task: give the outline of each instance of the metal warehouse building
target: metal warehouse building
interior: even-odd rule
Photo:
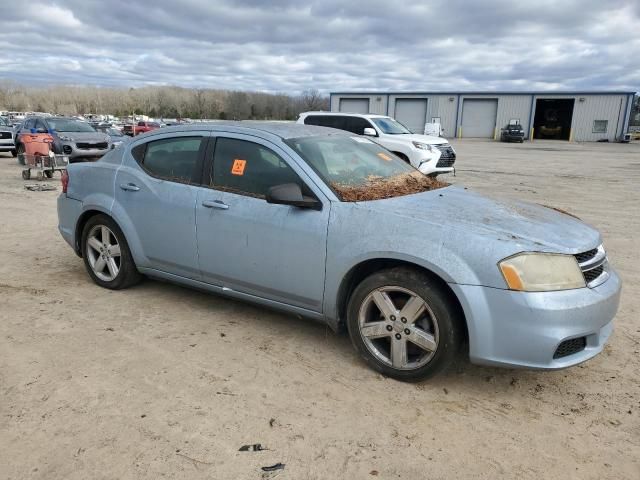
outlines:
[[[444,136],[453,137],[484,138],[499,138],[501,128],[511,123],[520,123],[524,128],[526,138],[577,141],[617,140],[627,131],[634,92],[414,92],[380,92],[342,93],[330,93],[331,111],[388,115],[397,119],[414,132],[423,133],[425,123],[441,123]]]

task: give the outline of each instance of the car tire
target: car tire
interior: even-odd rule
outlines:
[[[137,269],[124,234],[116,223],[108,216],[100,214],[89,219],[83,228],[81,240],[81,250],[85,266],[90,276],[96,284],[104,288],[115,290],[127,288],[138,283],[142,277]]]
[[[18,150],[14,149],[10,151],[12,157],[15,158],[17,155],[17,151]]]
[[[25,165],[25,160],[24,156],[25,152],[25,148],[23,144],[18,144],[17,149],[16,147],[17,152],[17,156],[18,162],[21,165]]]
[[[444,286],[419,270],[405,267],[397,267],[377,272],[364,279],[354,290],[349,300],[347,311],[347,326],[352,343],[366,363],[374,370],[401,381],[418,381],[431,377],[449,366],[455,359],[463,339],[463,320],[459,308]]]

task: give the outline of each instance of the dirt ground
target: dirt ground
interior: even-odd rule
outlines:
[[[551,141],[520,145],[478,141],[458,141],[458,175],[450,180],[479,190],[556,206],[578,215],[602,231],[610,258],[624,280],[624,292],[614,334],[603,354],[580,366],[557,373],[483,368],[464,363],[425,384],[405,384],[384,378],[366,368],[356,355],[346,335],[336,336],[324,326],[223,298],[149,280],[131,290],[116,292],[101,289],[91,282],[81,262],[58,234],[55,201],[58,192],[26,192],[16,160],[0,154],[0,479],[254,479],[275,477],[285,479],[376,478],[465,479],[523,478],[640,479],[640,274],[640,144],[573,144]],[[239,453],[241,445],[260,443],[269,450]],[[264,474],[259,467],[284,462],[285,470]]]

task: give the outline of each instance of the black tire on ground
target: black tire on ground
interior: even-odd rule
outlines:
[[[10,152],[13,158],[15,158],[17,155],[17,150],[15,149],[11,150]]]
[[[49,179],[51,179],[53,176],[53,171],[49,170],[45,170],[44,173],[45,176]]]
[[[30,170],[28,169],[24,169],[26,170],[22,170],[22,178],[25,180],[29,180],[30,178]]]
[[[350,337],[355,348],[367,364],[373,369],[383,374],[401,381],[418,381],[431,377],[449,366],[456,358],[463,340],[463,319],[459,308],[446,288],[426,274],[416,269],[405,267],[395,267],[377,272],[364,279],[354,290],[349,300],[347,311],[347,324]],[[413,369],[398,369],[379,359],[369,350],[360,331],[359,322],[360,308],[372,292],[380,287],[397,286],[414,292],[423,300],[434,315],[439,337],[435,351],[429,361],[425,364]]]
[[[138,272],[127,243],[125,236],[117,224],[110,217],[100,214],[90,218],[85,225],[82,232],[81,243],[81,251],[86,269],[93,281],[101,287],[114,290],[124,289],[139,283],[143,276]],[[89,262],[87,251],[87,239],[90,231],[95,227],[102,225],[106,226],[116,238],[120,248],[120,265],[119,272],[113,280],[109,281],[105,281],[97,277],[92,268]]]
[[[25,161],[24,157],[25,149],[24,145],[20,144],[19,143],[16,149],[17,151],[18,163],[21,165],[25,165]]]

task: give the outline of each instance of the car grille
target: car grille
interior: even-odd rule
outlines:
[[[558,346],[553,356],[554,359],[557,359],[569,356],[582,351],[586,348],[586,337],[580,337],[578,338],[572,339],[564,341]]]
[[[76,147],[79,149],[83,150],[98,149],[107,149],[108,145],[106,142],[101,142],[99,143],[76,143]]]
[[[7,139],[12,138],[12,136],[11,132],[0,132],[0,139]]]
[[[597,248],[574,255],[583,274],[587,286],[592,288],[603,283],[609,276],[607,269],[608,265],[606,253],[603,246],[601,245]]]
[[[437,163],[436,168],[443,168],[450,167],[454,165],[456,159],[456,155],[453,149],[447,142],[446,144],[434,145],[441,151],[441,155]]]

